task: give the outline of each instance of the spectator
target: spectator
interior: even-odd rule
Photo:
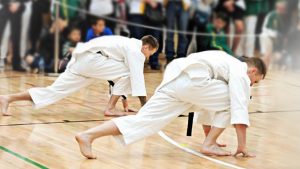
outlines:
[[[53,20],[60,20],[53,23],[57,24],[61,24],[57,26],[60,27],[62,32],[62,39],[60,40],[64,41],[67,39],[68,33],[68,28],[73,27],[79,26],[79,25],[82,21],[83,18],[80,18],[83,16],[75,9],[79,9],[83,8],[84,4],[84,1],[76,0],[63,0],[65,1],[60,1],[59,10],[59,18],[55,18],[56,14],[56,5],[54,2],[56,1],[52,1],[52,16]]]
[[[243,20],[244,16],[244,12],[243,5],[239,5],[243,2],[240,0],[219,0],[219,2],[215,10],[217,12],[222,12],[227,13],[228,16],[233,20],[235,29],[235,35],[239,35],[243,33],[244,29],[244,22]],[[232,51],[235,53],[236,53],[240,42],[241,37],[239,36],[234,36],[232,47]],[[226,29],[228,34],[230,32],[229,29],[229,22]]]
[[[241,46],[241,50],[242,50],[240,54],[241,55],[249,57],[254,57],[255,43],[255,34],[257,25],[258,17],[259,16],[264,13],[268,12],[269,8],[269,2],[265,0],[265,1],[250,0],[246,0],[246,10],[245,14],[246,14],[245,20],[245,24],[246,34],[249,35],[245,37],[242,45]]]
[[[42,56],[37,53],[33,54],[27,53],[29,54],[26,54],[24,58],[26,63],[30,68],[30,71],[33,73],[44,73],[45,67],[45,61],[43,57],[44,56]]]
[[[277,1],[275,10],[270,12],[265,19],[263,26],[263,30],[260,38],[261,46],[261,52],[267,65],[269,66],[272,61],[272,54],[275,52],[280,52],[282,46],[280,45],[282,41],[284,41],[282,32],[279,30],[282,30],[285,25],[285,16],[287,7],[285,1]]]
[[[129,5],[129,21],[133,23],[140,24],[144,25],[145,23],[145,18],[144,13],[145,5],[143,1],[139,0],[130,0]],[[136,26],[130,25],[129,28],[131,36],[132,37],[138,39],[142,38],[144,35],[144,31],[145,31],[143,27]]]
[[[75,27],[73,28],[71,28],[68,36],[68,40],[64,43],[63,48],[63,54],[67,53],[68,52],[72,52],[73,50],[76,46],[79,41],[80,43],[81,37],[81,32],[79,28]]]
[[[63,52],[63,57],[61,57],[59,64],[59,72],[61,72],[65,71],[67,64],[71,58],[72,55],[71,54],[76,46],[79,41],[80,43],[81,39],[81,30],[79,28],[75,27],[71,28],[68,35],[68,39],[63,45],[62,54]]]
[[[86,37],[86,42],[94,38],[101,36],[109,35],[113,35],[112,30],[110,28],[106,27],[105,20],[100,18],[99,19],[95,19],[92,23],[92,24],[91,28],[88,29]]]
[[[43,17],[50,13],[50,0],[36,0],[32,2],[32,12],[30,22],[29,35],[29,39],[31,43],[31,46],[29,51],[32,55],[33,54],[37,51],[37,45],[40,39],[42,28],[44,24],[43,21]]]
[[[115,15],[116,19],[118,19],[122,21],[127,21],[127,7],[126,0],[115,0]],[[122,22],[119,22],[116,24],[115,33],[116,34],[123,36],[128,37],[130,36],[130,32],[126,24]]]
[[[177,27],[179,31],[187,31],[188,22],[189,14],[189,9],[191,2],[190,0],[180,0],[182,1],[176,0],[165,0],[166,14],[167,25],[167,29],[175,30],[175,24],[177,24]],[[167,35],[165,52],[167,60],[167,63],[171,62],[174,58],[175,53],[174,48],[174,33],[172,32],[168,32]],[[176,55],[177,53],[177,58],[184,57],[186,56],[186,52],[187,42],[186,34],[180,33],[178,35],[178,41],[177,50]]]
[[[13,1],[7,0],[1,0],[0,2],[2,6],[0,10],[0,43],[1,45],[2,36],[7,22],[10,21],[11,35],[12,42],[13,48],[13,53],[12,64],[13,70],[18,71],[24,72],[26,70],[21,66],[20,47],[20,42],[21,30],[20,28],[22,27],[21,20],[22,15],[25,8],[24,3],[28,0],[17,0]],[[3,61],[4,60],[0,61],[3,62]]]
[[[224,29],[228,22],[228,17],[226,13],[219,12],[214,15],[213,22],[212,24],[207,24],[206,28],[205,33],[212,35],[210,36],[206,36],[202,44],[203,45],[202,49],[207,50],[222,50],[231,55],[233,55],[233,53],[231,49],[229,48],[225,34],[225,30]]]
[[[162,1],[160,0],[146,0],[145,7],[145,25],[155,27],[160,29],[162,26],[164,20],[163,9]],[[160,66],[158,58],[159,54],[162,50],[162,43],[161,45],[160,43],[159,48],[149,59],[149,64],[152,70],[160,70]],[[151,35],[155,37],[156,39],[160,39],[162,35],[162,31],[154,29],[147,29],[147,28],[143,30],[146,31],[142,34],[147,35]]]
[[[105,20],[107,25],[107,26],[111,28],[112,32],[114,32],[115,26],[116,25],[114,21],[110,21],[110,20],[104,18],[107,17],[113,18],[115,17],[114,10],[113,0],[90,0],[89,11],[93,16],[90,16],[89,19],[90,23],[91,22],[95,19],[101,17],[102,15]]]
[[[188,30],[189,32],[193,32],[196,27],[196,33],[204,33],[206,29],[206,25],[210,22],[213,7],[216,5],[217,1],[218,0],[190,0],[192,1],[191,10],[191,17],[189,21]],[[196,35],[196,50],[197,52],[205,50],[200,48],[202,47],[204,46],[200,44],[203,43],[203,39],[205,39],[205,36]],[[187,50],[186,48],[187,51],[192,40],[193,35],[188,34],[187,37],[188,42],[187,45]]]

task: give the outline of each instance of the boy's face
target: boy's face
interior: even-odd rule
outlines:
[[[249,78],[250,78],[251,83],[250,86],[253,86],[253,84],[257,83],[263,79],[263,75],[259,73],[257,68],[253,67],[251,67],[249,68],[247,73]]]
[[[218,31],[222,29],[226,26],[226,22],[223,20],[219,18],[215,18],[213,22],[213,23],[215,27]]]
[[[96,24],[92,26],[93,29],[96,34],[102,33],[104,31],[105,27],[105,21],[103,20],[98,20]]]
[[[143,54],[144,54],[147,59],[149,59],[151,55],[152,56],[157,50],[156,48],[152,49],[149,45],[143,45],[142,48],[142,50],[141,50]]]
[[[81,39],[81,32],[80,31],[76,29],[77,30],[74,30],[70,33],[69,38],[72,42],[79,42]]]

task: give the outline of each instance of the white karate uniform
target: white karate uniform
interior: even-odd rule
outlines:
[[[128,116],[112,119],[122,134],[114,137],[123,144],[129,144],[148,136],[158,132],[162,128],[174,119],[179,115],[187,111],[200,111],[204,110],[215,113],[212,122],[213,126],[223,128],[230,124],[245,124],[249,126],[248,108],[248,104],[250,97],[250,80],[247,74],[247,64],[243,63],[222,51],[207,51],[193,54],[185,58],[176,59],[168,65],[161,85],[157,88],[155,93],[145,105],[140,110],[136,115]]]
[[[110,80],[114,81],[115,84],[112,90],[112,95],[126,95],[131,94],[134,96],[146,96],[146,92],[143,72],[145,57],[141,51],[142,45],[142,41],[135,39],[131,39],[119,36],[104,36],[102,37],[96,38],[86,43],[81,43],[77,45],[72,54],[72,58],[67,67],[66,71],[59,76],[52,85],[46,87],[29,89],[29,93],[36,108],[40,108],[51,104],[92,83],[95,79]],[[102,54],[96,53],[100,51]]]

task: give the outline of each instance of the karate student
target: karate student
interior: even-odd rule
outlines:
[[[86,158],[96,158],[92,153],[91,144],[97,138],[105,136],[112,135],[119,141],[124,144],[129,144],[156,133],[173,120],[179,115],[187,111],[199,111],[204,110],[216,112],[212,124],[213,126],[205,140],[201,152],[205,154],[225,156],[232,154],[218,147],[216,140],[228,124],[235,125],[238,141],[237,155],[241,153],[247,156],[252,156],[247,152],[246,145],[246,129],[249,125],[248,104],[250,97],[250,87],[264,78],[266,74],[266,67],[260,58],[251,58],[244,63],[222,51],[204,51],[206,52],[195,53],[186,58],[176,59],[167,66],[162,83],[157,89],[155,93],[136,115],[132,115],[113,119],[100,125],[78,134],[76,138],[79,144],[81,152]]]
[[[112,96],[111,96],[107,107],[104,113],[106,115],[125,115],[124,112],[120,112],[114,109],[117,101],[121,95],[126,95],[139,96],[142,106],[146,101],[146,92],[143,72],[145,59],[150,57],[158,48],[158,41],[152,36],[148,35],[141,38],[141,40],[119,36],[105,36],[96,38],[86,43],[78,43],[72,54],[73,56],[71,60],[68,64],[65,72],[58,77],[53,84],[47,87],[32,88],[27,91],[15,94],[4,95],[0,96],[0,110],[3,115],[12,115],[8,111],[8,107],[11,102],[23,100],[32,101],[35,107],[38,108],[44,107],[54,103],[64,98],[78,90],[93,83],[95,79],[108,80],[113,81],[114,85],[112,89]]]

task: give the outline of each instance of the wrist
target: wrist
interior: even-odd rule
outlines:
[[[246,145],[241,145],[239,144],[237,148],[238,149],[242,150],[246,149]]]

